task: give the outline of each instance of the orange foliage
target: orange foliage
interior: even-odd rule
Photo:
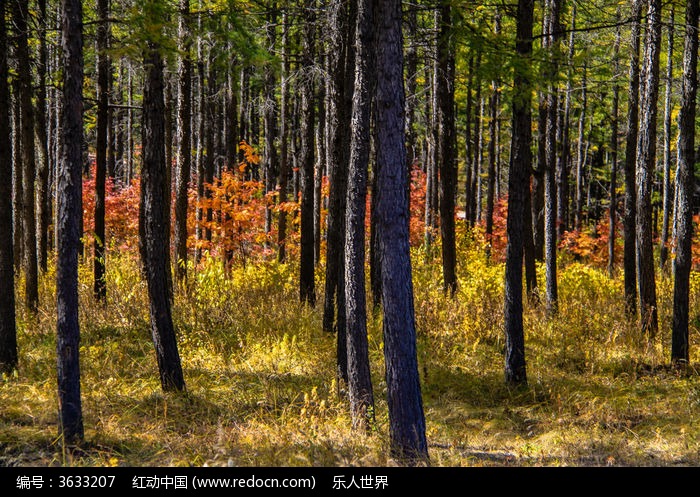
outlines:
[[[482,219],[475,228],[474,232],[477,238],[485,248],[490,243],[491,249],[490,256],[492,261],[504,262],[506,257],[507,235],[507,223],[508,201],[507,196],[499,199],[495,200],[494,204],[492,234],[489,241],[485,231],[485,219]]]
[[[131,184],[124,186],[115,185],[112,178],[107,178],[105,186],[105,237],[108,245],[114,247],[123,252],[132,251],[137,255],[138,241],[140,190],[140,181],[136,179],[132,180]],[[82,188],[83,192],[83,211],[84,243],[91,248],[94,240],[95,183],[95,168],[94,163],[91,168],[91,175],[87,178],[83,178]]]
[[[560,243],[559,248],[568,252],[573,255],[575,259],[585,262],[592,265],[602,267],[607,266],[608,260],[609,226],[610,228],[609,217],[606,216],[597,224],[587,229],[569,231],[565,232],[563,237]],[[621,261],[623,256],[623,242],[621,238],[622,230],[621,223],[618,221],[616,228],[615,261]]]

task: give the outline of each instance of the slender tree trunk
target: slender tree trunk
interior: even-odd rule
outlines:
[[[13,6],[12,17],[16,32],[18,74],[21,117],[21,153],[23,193],[22,205],[23,211],[23,251],[25,278],[25,302],[27,309],[32,313],[37,312],[38,300],[38,277],[35,205],[35,191],[36,169],[34,131],[34,114],[32,102],[32,87],[28,40],[28,21],[29,17],[28,4],[25,0],[11,0]]]
[[[669,250],[669,229],[671,212],[673,201],[673,193],[671,181],[671,125],[673,70],[674,17],[674,5],[671,3],[671,8],[668,29],[667,67],[666,76],[664,130],[663,192],[663,212],[662,229],[660,239],[660,268],[663,272],[667,272],[667,262]]]
[[[286,203],[288,199],[287,195],[289,170],[288,143],[289,138],[287,112],[289,93],[288,85],[289,63],[289,36],[288,32],[289,28],[287,11],[285,9],[282,14],[282,68],[280,78],[280,162],[278,183],[279,185],[279,204],[282,205]],[[280,209],[278,221],[278,262],[282,263],[286,262],[287,256],[286,248],[287,238],[287,214],[284,209]]]
[[[276,145],[277,137],[277,123],[276,76],[276,71],[274,67],[266,66],[265,73],[264,117],[265,139],[265,169],[264,173],[265,183],[265,194],[274,191],[279,167]],[[275,53],[277,22],[278,13],[276,2],[272,1],[270,5],[270,9],[268,21],[267,36],[268,49],[270,53]],[[272,210],[268,204],[265,210],[265,233],[269,236],[272,229]]]
[[[514,71],[512,154],[509,179],[509,199],[507,225],[508,240],[507,244],[505,288],[505,305],[504,309],[506,341],[505,356],[505,378],[507,383],[515,385],[523,385],[527,383],[523,322],[522,279],[523,249],[523,225],[527,192],[528,172],[531,166],[531,118],[530,103],[532,87],[529,67],[531,63],[534,0],[519,0],[517,14],[516,53],[522,63],[515,66]]]
[[[365,269],[365,227],[368,167],[370,148],[370,114],[374,64],[373,29],[374,0],[359,0],[356,30],[356,42],[355,78],[352,113],[351,142],[347,196],[345,255],[345,295],[347,326],[346,331],[347,345],[348,391],[354,428],[370,430],[374,419],[374,402],[370,371],[366,318]]]
[[[489,100],[490,115],[489,130],[489,136],[490,138],[488,150],[489,161],[488,170],[487,189],[485,230],[487,242],[487,257],[490,258],[492,241],[493,227],[494,203],[496,180],[496,164],[497,160],[496,149],[497,138],[498,100],[500,82],[497,78],[492,81],[492,93]],[[500,14],[497,10],[494,19],[494,34],[499,37],[501,26],[501,18]]]
[[[652,235],[652,213],[651,196],[656,157],[656,126],[658,95],[659,61],[661,34],[661,0],[648,0],[647,31],[644,55],[643,72],[641,78],[643,83],[640,107],[640,126],[637,144],[637,217],[636,221],[637,263],[639,278],[639,300],[643,331],[651,336],[655,335],[658,329],[658,321]]]
[[[46,0],[38,0],[38,14],[37,23],[39,31],[39,55],[37,63],[38,87],[36,94],[36,114],[37,118],[35,124],[36,143],[39,157],[37,171],[36,208],[37,208],[38,264],[39,270],[44,274],[47,270],[47,257],[49,225],[50,221],[49,206],[50,198],[48,189],[50,161],[49,157],[47,127],[48,120],[46,95],[47,91],[46,80],[48,52],[46,39],[47,21]]]
[[[105,189],[107,165],[109,96],[110,62],[107,52],[109,35],[109,28],[108,21],[109,13],[108,0],[97,0],[97,13],[99,22],[97,26],[97,134],[95,148],[96,166],[95,181],[94,236],[94,244],[93,267],[94,285],[93,290],[95,299],[103,302],[106,298],[105,247]]]
[[[80,248],[80,237],[79,220],[82,216],[82,184],[81,180],[83,131],[83,103],[82,99],[83,67],[82,2],[78,0],[62,0],[62,34],[61,43],[63,51],[63,102],[61,124],[62,134],[62,151],[57,180],[57,263],[56,286],[57,312],[57,372],[60,431],[64,444],[79,443],[84,438],[81,398],[79,352],[80,338],[78,286],[78,260]]]
[[[439,144],[439,170],[440,178],[439,199],[443,278],[443,290],[448,293],[453,297],[457,289],[456,267],[455,211],[456,176],[457,176],[455,151],[456,145],[456,137],[454,113],[455,55],[452,12],[449,1],[443,0],[439,8],[438,67],[437,81],[438,127],[440,133]]]
[[[471,201],[472,163],[473,146],[472,139],[472,124],[471,117],[473,105],[472,90],[474,75],[474,62],[475,58],[472,52],[469,59],[469,65],[466,90],[465,131],[465,175],[464,192],[465,196],[464,209],[464,218],[468,227],[472,227],[471,220]]]
[[[12,153],[10,119],[10,100],[8,84],[8,63],[7,59],[8,49],[6,23],[6,0],[0,0],[0,175],[3,179],[0,183],[0,296],[0,362],[0,374],[4,373],[9,374],[17,368],[18,360],[14,282],[14,263],[12,231],[12,182],[8,179],[12,178]]]
[[[189,22],[190,8],[189,0],[180,0],[179,7],[179,22],[178,33],[180,52],[178,63],[179,82],[178,86],[177,129],[178,136],[176,189],[175,210],[175,225],[174,229],[175,247],[176,276],[179,281],[183,281],[187,275],[187,225],[188,189],[190,182],[192,156],[191,123],[192,77],[190,21]]]
[[[143,154],[141,181],[140,237],[140,248],[143,268],[147,282],[149,298],[152,336],[155,348],[162,390],[167,391],[185,391],[185,385],[172,317],[167,275],[170,271],[167,257],[166,232],[169,228],[166,197],[167,188],[166,184],[164,102],[163,62],[160,52],[160,48],[156,42],[150,40],[144,53],[145,87],[144,85],[142,118]],[[148,20],[154,24],[156,23],[154,0],[150,0],[144,7]]]
[[[698,19],[700,12],[700,6],[698,0],[688,0],[686,4],[685,25],[685,42],[683,60],[683,73],[681,93],[681,108],[679,114],[678,180],[678,210],[676,214],[678,221],[678,241],[674,263],[674,304],[673,309],[671,362],[679,366],[688,364],[689,358],[689,280],[692,263],[693,210],[695,148],[695,129],[697,82],[698,38]]]
[[[23,200],[21,144],[21,118],[19,80],[15,79],[13,83],[12,122],[13,136],[12,145],[13,149],[12,156],[12,182],[13,188],[12,201],[13,207],[12,211],[13,215],[13,243],[14,265],[17,274],[21,269],[22,264],[23,218]],[[7,0],[11,2],[15,0]]]
[[[574,226],[576,230],[581,230],[583,223],[583,194],[585,178],[584,177],[586,164],[587,146],[585,139],[585,124],[588,101],[587,80],[587,62],[584,62],[582,77],[581,110],[579,117],[578,128],[576,174],[575,209],[574,216]]]
[[[557,208],[557,236],[559,241],[563,238],[564,234],[569,228],[569,177],[571,150],[570,141],[570,133],[571,121],[570,117],[573,71],[572,67],[575,50],[575,45],[574,34],[576,27],[576,4],[572,4],[571,34],[570,32],[568,51],[567,62],[568,68],[563,112],[561,119],[562,123],[558,127],[561,131],[562,138],[561,140],[562,146],[557,165],[557,195],[558,199]]]
[[[619,103],[619,86],[616,80],[613,86],[612,116],[611,125],[611,148],[610,152],[611,158],[610,201],[609,209],[608,272],[610,278],[614,278],[616,235],[617,211],[617,185],[618,141]],[[621,35],[619,26],[616,31],[613,49],[613,68],[616,79],[619,72],[619,52]],[[618,9],[617,19],[621,18]]]
[[[383,322],[391,453],[398,460],[413,463],[428,460],[428,451],[416,353],[415,317],[414,310],[407,216],[405,153],[403,113],[404,109],[402,36],[401,31],[401,1],[388,0],[378,3],[377,20],[377,144],[379,176],[377,180],[379,227],[382,263],[382,299],[384,314]]]
[[[636,261],[636,237],[637,197],[636,176],[639,100],[640,72],[639,68],[640,46],[640,27],[642,7],[642,0],[633,0],[632,11],[631,42],[628,99],[627,126],[625,158],[625,201],[624,224],[624,288],[627,314],[632,315],[636,314],[637,288]]]
[[[313,27],[315,22],[315,14],[313,4],[304,8],[304,19],[307,33],[303,36],[302,57],[301,64],[305,77],[302,84],[301,93],[301,149],[299,154],[301,163],[301,226],[300,285],[300,301],[314,307],[316,300],[314,277],[314,228],[313,224],[314,196],[314,110],[313,102],[314,88],[310,72],[313,62],[315,35]]]
[[[545,241],[546,287],[546,305],[549,315],[557,314],[558,308],[557,261],[557,234],[556,230],[557,208],[556,168],[557,142],[557,111],[558,105],[556,76],[558,69],[560,50],[560,41],[562,33],[559,18],[562,7],[563,0],[549,0],[549,7],[547,33],[547,44],[548,54],[546,79],[548,87],[546,98],[545,181]]]

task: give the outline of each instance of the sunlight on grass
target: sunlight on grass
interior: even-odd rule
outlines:
[[[16,376],[0,379],[0,457],[5,465],[92,465],[379,466],[395,464],[388,456],[388,429],[380,315],[368,318],[369,343],[376,402],[376,422],[370,435],[353,433],[343,388],[335,378],[335,336],[321,332],[322,306],[312,309],[298,305],[296,264],[252,263],[226,271],[215,259],[190,272],[186,286],[175,291],[173,312],[187,386],[186,395],[162,394],[150,334],[146,289],[134,254],[111,253],[108,259],[108,304],[99,306],[92,300],[91,267],[86,261],[80,269],[82,390],[87,444],[79,451],[64,451],[58,435],[55,360],[54,269],[41,280],[41,308],[36,321],[19,315],[20,368]],[[658,276],[660,332],[655,338],[641,335],[635,322],[624,313],[621,276],[611,281],[604,271],[562,258],[559,271],[560,315],[548,319],[541,308],[526,307],[525,319],[529,388],[511,390],[503,382],[503,264],[487,262],[479,243],[460,232],[459,289],[454,301],[443,294],[439,258],[432,260],[419,250],[414,253],[414,278],[419,362],[432,464],[442,466],[537,465],[700,465],[700,378],[692,368],[682,373],[669,368],[672,278]],[[697,334],[700,315],[691,314],[691,364],[698,364]],[[694,273],[691,285],[691,310],[697,308],[700,278]]]

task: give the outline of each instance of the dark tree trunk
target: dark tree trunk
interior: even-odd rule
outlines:
[[[109,34],[108,18],[109,14],[108,0],[97,0],[97,13],[98,19],[97,36],[97,120],[95,154],[96,162],[95,185],[94,230],[94,247],[93,264],[94,286],[93,290],[96,301],[104,301],[106,297],[105,250],[105,188],[107,165],[109,97],[110,61],[107,53]]]
[[[300,221],[301,239],[300,270],[300,301],[314,307],[316,300],[314,277],[314,227],[313,223],[314,203],[314,108],[313,103],[314,87],[310,72],[312,67],[315,41],[314,25],[315,19],[315,12],[313,6],[308,6],[304,11],[306,31],[303,41],[301,65],[305,75],[301,90],[301,147],[300,155],[301,189],[301,217]]]
[[[59,410],[59,426],[65,445],[80,442],[84,437],[80,383],[79,346],[80,340],[78,288],[78,260],[80,248],[80,220],[82,216],[82,195],[81,186],[83,127],[82,117],[83,111],[82,91],[83,79],[83,67],[82,2],[78,0],[63,0],[62,7],[63,90],[63,99],[61,125],[62,133],[62,151],[57,180],[57,264],[56,287],[57,309],[57,371]]]
[[[631,50],[629,76],[627,127],[624,170],[625,174],[624,248],[623,262],[624,270],[624,286],[626,309],[629,315],[633,315],[636,311],[637,289],[636,262],[636,219],[637,215],[636,200],[637,195],[636,178],[637,151],[639,100],[639,91],[640,75],[639,71],[640,37],[640,22],[642,7],[642,0],[634,0],[632,6]]]
[[[472,90],[474,75],[474,55],[472,54],[469,60],[469,67],[466,91],[465,130],[465,175],[464,192],[465,196],[464,209],[464,218],[468,227],[472,228],[471,217],[471,195],[472,169],[472,156],[473,152],[472,133],[472,121],[471,117],[473,105]]]
[[[147,282],[149,298],[152,336],[156,353],[162,389],[166,391],[185,391],[185,385],[172,318],[168,285],[168,274],[169,270],[166,241],[166,232],[169,228],[166,197],[167,187],[166,182],[165,143],[163,62],[158,44],[150,40],[144,54],[145,83],[143,97],[142,125],[143,155],[141,182],[140,236],[140,246],[143,268]],[[149,1],[145,7],[148,16],[154,16],[154,3]],[[152,22],[156,22],[155,17],[148,17]]]
[[[374,66],[373,53],[373,32],[374,0],[359,0],[356,33],[356,42],[355,78],[352,113],[351,144],[348,177],[345,252],[345,287],[348,391],[354,428],[370,430],[374,420],[374,402],[370,371],[366,318],[365,269],[365,227],[368,167],[370,148],[370,113]]]
[[[179,7],[179,26],[178,30],[180,53],[178,62],[179,69],[177,129],[178,137],[175,212],[175,225],[174,229],[175,247],[176,276],[179,281],[185,280],[187,273],[187,225],[188,191],[190,181],[192,156],[191,125],[192,68],[190,53],[191,44],[189,16],[190,12],[189,0],[180,0]]]
[[[619,86],[616,80],[613,86],[613,92],[610,151],[611,157],[610,201],[609,209],[608,272],[610,278],[614,278],[615,260],[616,233],[617,213],[617,179],[618,147],[619,97]],[[614,74],[619,74],[619,68],[620,26],[616,30],[613,51],[613,64]],[[620,16],[618,7],[617,19],[619,20]]]
[[[581,231],[583,223],[583,194],[585,178],[584,179],[586,165],[587,145],[584,138],[585,132],[585,122],[588,102],[587,79],[587,62],[584,63],[582,78],[581,101],[581,109],[578,124],[577,153],[575,191],[575,196],[574,201],[575,205],[574,220],[574,229]]]
[[[546,105],[545,174],[545,240],[546,290],[546,305],[549,315],[555,314],[558,310],[557,259],[557,230],[556,226],[557,212],[556,160],[557,152],[557,113],[558,105],[556,77],[558,70],[560,51],[560,41],[562,33],[559,18],[562,7],[563,0],[549,0],[549,11],[547,17],[547,30],[546,47],[548,51],[546,66],[546,80],[548,87],[546,98]]]
[[[637,144],[637,217],[636,221],[637,263],[639,278],[639,300],[642,323],[642,330],[653,337],[658,329],[658,321],[652,233],[652,212],[651,197],[656,157],[656,127],[658,95],[659,61],[661,34],[661,0],[649,0],[647,15],[647,31],[644,55],[643,72],[640,80],[643,82],[640,106],[640,126]]]
[[[287,112],[289,93],[288,85],[289,63],[289,51],[288,42],[289,38],[288,31],[289,27],[288,20],[288,14],[284,10],[282,25],[282,48],[283,52],[282,61],[282,70],[280,78],[280,162],[278,183],[279,185],[279,204],[281,205],[287,202],[288,178],[289,174],[288,159],[288,135],[289,137],[288,126]],[[278,221],[278,262],[282,263],[286,262],[287,214],[284,209],[280,209]]]
[[[3,179],[0,183],[0,296],[0,362],[0,374],[5,373],[9,374],[17,368],[18,362],[14,285],[14,263],[12,231],[12,178],[12,153],[10,119],[10,103],[8,83],[8,63],[7,59],[8,49],[6,23],[6,0],[0,0],[0,175]]]
[[[439,198],[443,280],[444,291],[454,296],[457,287],[456,268],[455,211],[456,176],[457,176],[455,151],[456,145],[456,137],[454,111],[455,56],[452,14],[450,2],[445,0],[441,2],[439,9],[438,66],[437,83],[438,122],[439,134],[439,167],[440,179]]]
[[[509,197],[507,227],[508,240],[507,244],[505,286],[505,305],[504,309],[506,341],[505,356],[505,378],[507,383],[517,385],[527,384],[523,322],[522,275],[523,251],[523,224],[525,212],[525,206],[528,184],[528,172],[531,166],[531,118],[530,103],[532,87],[529,67],[531,63],[534,0],[519,0],[517,13],[516,52],[522,63],[515,66],[514,75],[512,151],[509,180]]]
[[[276,76],[276,71],[274,67],[268,66],[264,68],[265,78],[264,113],[265,147],[265,168],[264,172],[265,194],[275,190],[277,177],[279,173],[278,156],[276,147],[277,133],[277,123]],[[268,52],[275,53],[277,22],[278,15],[276,2],[271,2],[268,22],[267,33]],[[269,235],[272,229],[272,209],[266,205],[265,216],[265,233]]]
[[[32,102],[32,90],[31,71],[28,41],[28,34],[29,4],[24,0],[11,0],[13,6],[12,17],[16,32],[18,76],[21,119],[21,135],[22,195],[23,238],[22,249],[24,262],[25,280],[25,301],[27,309],[34,314],[37,310],[38,302],[38,275],[35,210],[35,184],[36,174],[34,128],[34,114]]]
[[[13,240],[14,266],[18,274],[21,269],[22,261],[23,221],[23,210],[22,205],[23,199],[21,145],[21,118],[19,80],[15,79],[12,86],[13,91],[12,112],[12,122],[13,136],[12,145],[13,149],[12,158],[12,182],[13,188],[12,201],[13,207],[12,211],[13,215]]]
[[[377,20],[377,148],[378,174],[377,185],[377,209],[382,262],[382,301],[384,313],[383,326],[385,347],[386,377],[389,417],[391,454],[399,460],[411,463],[428,460],[428,451],[417,361],[415,323],[407,215],[404,120],[403,62],[401,24],[401,1],[387,0],[378,3]]]
[[[700,12],[700,6],[697,0],[686,1],[685,29],[686,33],[683,60],[683,74],[681,94],[681,108],[679,113],[678,182],[677,217],[678,221],[677,230],[678,241],[674,263],[674,301],[672,327],[672,338],[671,361],[677,365],[686,365],[689,360],[689,339],[688,335],[689,305],[689,280],[692,262],[692,247],[693,227],[692,214],[694,186],[696,99],[697,91],[698,27],[698,19]]]
[[[37,63],[38,89],[36,95],[36,114],[37,118],[35,124],[36,141],[39,156],[37,172],[37,189],[36,194],[38,247],[37,248],[38,264],[39,270],[44,274],[47,270],[48,235],[49,234],[50,214],[49,172],[50,162],[48,145],[47,124],[49,120],[47,115],[46,86],[47,61],[48,55],[46,38],[47,22],[46,0],[38,0],[38,16],[37,21],[39,33],[39,55]]]
[[[492,93],[489,100],[490,119],[489,126],[489,137],[490,137],[488,150],[489,162],[488,168],[485,230],[487,246],[487,258],[491,256],[491,249],[493,229],[493,219],[494,211],[497,162],[496,146],[497,140],[498,99],[500,82],[496,78],[492,82]],[[494,33],[497,37],[500,33],[501,23],[501,16],[497,10],[494,20]]]
[[[558,127],[561,132],[561,154],[559,155],[557,167],[557,195],[558,199],[557,208],[557,235],[558,241],[562,239],[565,231],[569,229],[569,177],[571,150],[570,149],[570,118],[571,100],[573,72],[572,65],[575,50],[574,41],[574,37],[576,13],[576,5],[574,2],[572,9],[571,31],[569,41],[567,61],[568,70],[563,111],[561,115],[561,123]]]
[[[671,9],[668,30],[667,69],[666,75],[664,129],[664,150],[663,173],[663,206],[662,229],[660,239],[660,268],[663,272],[667,272],[667,262],[669,250],[669,230],[670,218],[673,201],[673,193],[671,181],[671,124],[673,73],[673,54],[674,32],[674,5],[670,4]]]
[[[344,292],[340,280],[344,278],[343,261],[343,253],[345,226],[345,201],[347,185],[347,169],[348,155],[347,145],[348,118],[346,102],[346,92],[349,88],[346,84],[346,65],[350,59],[354,65],[354,56],[350,58],[350,54],[348,39],[352,17],[347,4],[356,0],[334,0],[331,4],[332,13],[330,65],[333,70],[331,77],[329,105],[329,126],[332,163],[330,165],[330,185],[327,227],[326,276],[324,300],[323,330],[327,332],[339,331],[340,335],[344,334],[345,326],[340,315],[335,316],[335,308],[344,313]],[[345,342],[345,337],[339,336],[338,343],[342,346]],[[341,378],[346,379],[346,373],[341,373]]]

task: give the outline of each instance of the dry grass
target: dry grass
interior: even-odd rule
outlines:
[[[352,432],[343,393],[335,380],[335,338],[321,331],[321,309],[303,308],[297,302],[296,267],[269,263],[236,269],[228,278],[214,262],[190,278],[189,287],[176,293],[174,314],[188,390],[186,395],[163,394],[160,390],[149,329],[145,286],[131,256],[112,254],[108,262],[109,303],[105,307],[92,303],[89,265],[81,266],[82,388],[87,443],[77,451],[64,447],[58,436],[55,370],[55,312],[51,272],[42,281],[42,306],[37,320],[20,319],[19,339],[21,362],[18,374],[0,382],[0,465],[151,466],[393,466],[387,454],[388,438],[380,317],[370,318],[370,349],[376,400],[376,424],[371,436]],[[560,315],[550,320],[539,307],[525,310],[529,388],[511,390],[503,383],[503,265],[488,265],[473,242],[460,247],[460,290],[454,302],[442,296],[439,263],[425,264],[423,254],[416,253],[414,270],[419,358],[432,465],[438,466],[481,466],[700,465],[700,377],[692,367],[682,374],[668,368],[672,280],[659,277],[661,333],[652,339],[642,336],[624,314],[621,281],[608,279],[602,271],[570,262],[560,272]],[[692,364],[698,364],[698,316],[694,314],[691,333]],[[694,275],[691,309],[696,309],[700,280]]]

